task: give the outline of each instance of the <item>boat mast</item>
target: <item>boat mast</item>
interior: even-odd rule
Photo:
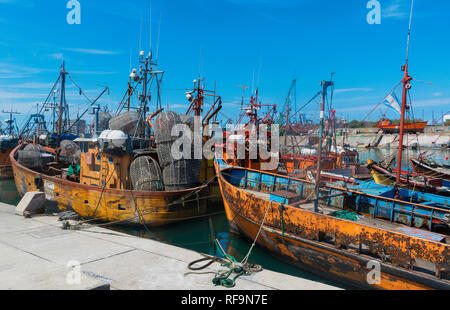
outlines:
[[[197,89],[195,89],[197,92],[197,99],[195,100],[195,104],[193,108],[194,112],[194,114],[196,117],[200,117],[203,111],[202,108],[204,102],[203,89],[201,85],[201,82],[205,80],[203,79],[199,78],[197,81]]]
[[[17,115],[21,113],[17,112],[14,112],[11,107],[11,109],[12,110],[8,111],[3,110],[2,113],[7,114],[9,114],[9,120],[7,122],[9,135],[11,136],[13,135],[15,119],[13,119],[13,115]]]
[[[292,83],[286,99],[286,104],[287,108],[286,113],[285,127],[285,131],[284,144],[285,148],[287,148],[287,140],[288,132],[289,132],[288,128],[290,128],[290,112],[291,98],[294,91],[296,92],[295,88],[296,86],[296,79],[294,79]]]
[[[61,81],[60,92],[60,98],[58,116],[57,131],[58,139],[60,139],[61,134],[64,129],[62,124],[63,120],[63,114],[65,107],[66,103],[65,94],[65,89],[66,75],[68,74],[65,70],[65,61],[63,61],[60,74]]]
[[[414,0],[412,0],[411,7],[409,27],[408,33],[407,44],[406,59],[405,64],[402,68],[402,71],[404,71],[404,76],[402,80],[403,85],[402,102],[400,125],[399,147],[397,161],[397,176],[396,181],[399,186],[401,179],[402,166],[403,144],[404,133],[405,115],[407,104],[407,95],[410,88],[411,90],[411,83],[412,77],[409,76],[408,69],[409,47],[411,30],[412,16],[413,10]]]
[[[321,101],[320,124],[320,135],[318,147],[317,165],[316,182],[315,188],[316,196],[314,211],[318,213],[319,195],[319,191],[321,174],[321,170],[322,148],[324,131],[325,109],[325,101],[327,94],[327,88],[335,84],[331,81],[322,81],[321,84],[322,88],[321,97]]]

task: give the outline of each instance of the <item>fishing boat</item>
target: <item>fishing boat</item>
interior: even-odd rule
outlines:
[[[320,150],[313,149],[309,147],[303,147],[295,146],[296,143],[291,135],[291,143],[294,153],[288,152],[288,135],[284,135],[284,141],[285,151],[281,154],[280,159],[281,169],[288,174],[299,177],[314,179],[314,171],[318,164],[319,157],[317,152],[321,151],[321,170],[333,174],[365,180],[372,179],[370,172],[365,165],[360,164],[358,150],[347,147],[337,145],[336,136],[336,110],[331,109],[327,118],[327,125],[325,129],[323,121],[318,127],[322,133],[315,144],[320,145]],[[331,80],[322,82],[322,89],[310,100],[304,106],[304,107],[315,100],[319,95],[321,98],[321,121],[325,116],[325,102],[328,95],[328,88],[332,87],[332,93],[334,90],[334,82]],[[290,100],[292,87],[286,100],[287,117],[286,115],[286,126],[289,126],[290,120],[298,111],[293,115],[290,116]],[[332,104],[333,93],[328,101]]]
[[[399,185],[403,187],[418,191],[440,195],[450,196],[450,182],[440,177],[428,177],[422,174],[416,174],[403,170],[401,173],[400,179],[397,179],[397,169],[391,169],[383,167],[369,159],[368,161],[368,165],[371,170],[373,176],[376,183],[388,186],[394,186]]]
[[[403,126],[403,132],[408,133],[423,133],[428,124],[428,122],[405,122]],[[374,126],[377,128],[381,129],[384,133],[391,134],[399,133],[400,131],[400,125],[396,125],[392,123],[393,122],[387,119],[381,119],[379,124]]]
[[[108,223],[133,224],[141,224],[149,226],[161,226],[210,214],[217,208],[208,203],[210,174],[203,173],[201,167],[208,164],[201,160],[189,159],[174,160],[171,153],[171,147],[177,138],[171,136],[171,130],[175,124],[185,124],[192,125],[192,119],[171,111],[163,111],[159,95],[159,88],[164,72],[156,69],[156,61],[150,52],[147,57],[142,51],[139,57],[140,71],[133,69],[129,79],[129,87],[117,113],[109,122],[109,129],[101,132],[99,136],[90,138],[78,138],[73,141],[60,141],[57,148],[45,148],[30,144],[21,144],[10,155],[16,186],[20,195],[30,191],[44,191],[47,200],[55,202],[60,210],[74,211],[82,217]],[[57,131],[58,138],[67,132],[63,119],[65,103],[64,91],[60,91],[61,95],[58,114]],[[152,115],[148,115],[152,84],[157,88],[155,111]],[[60,73],[61,89],[64,89],[65,76],[68,75],[63,65]],[[132,96],[138,98],[139,106],[134,109],[130,104]],[[212,163],[211,168],[214,178],[214,167]],[[32,154],[29,150],[38,147]]]
[[[399,129],[399,143],[397,159],[397,167],[395,170],[390,168],[390,165],[383,166],[370,159],[368,161],[369,167],[376,182],[379,184],[402,187],[414,190],[443,195],[450,196],[450,188],[447,181],[434,175],[430,177],[418,174],[413,174],[402,169],[402,163],[404,143],[404,134],[407,133],[411,125],[415,126],[415,122],[408,123],[406,119],[406,112],[411,110],[411,104],[408,104],[407,99],[412,86],[411,82],[413,79],[409,74],[409,46],[411,30],[411,20],[408,34],[406,59],[405,64],[401,69],[404,73],[401,81],[382,102],[386,105],[400,114],[400,125],[396,127]],[[400,106],[396,98],[395,91],[399,85],[402,85],[402,100]],[[412,17],[412,7],[411,9],[411,19]],[[422,124],[424,128],[427,124]]]
[[[286,139],[289,136],[305,136],[313,133],[318,131],[319,126],[313,123],[313,121],[307,119],[305,115],[299,113],[302,109],[297,110],[296,98],[297,94],[296,89],[297,81],[298,80],[294,79],[291,85],[283,107],[279,114],[277,123],[281,126],[280,128],[281,134],[285,136]]]
[[[18,138],[7,135],[2,135],[4,136],[0,136],[0,179],[8,179],[13,177],[12,168],[11,163],[9,157],[11,152],[18,144]]]
[[[217,154],[216,169],[227,216],[231,229],[259,245],[281,260],[318,275],[356,288],[379,289],[450,289],[450,217],[449,198],[417,191],[387,186],[346,178],[339,182],[330,183],[322,178],[322,143],[318,143],[316,175],[314,180],[306,180],[283,174],[230,165]],[[322,99],[320,141],[324,140],[324,101]]]
[[[379,289],[450,289],[450,254],[449,235],[450,213],[448,198],[415,192],[402,189],[399,198],[395,198],[395,192],[392,188],[369,183],[364,183],[354,186],[343,183],[339,186],[335,184],[322,186],[319,191],[319,198],[315,200],[316,184],[288,176],[228,165],[225,161],[217,159],[216,168],[228,220],[232,230],[253,241],[276,257],[300,268],[318,275],[356,288]],[[374,266],[379,266],[380,275],[377,281],[371,281]]]
[[[17,128],[16,121],[12,116],[19,113],[12,110],[9,111],[3,111],[3,113],[9,114],[9,119],[6,120],[7,127],[3,131],[0,127],[0,179],[8,179],[13,177],[12,168],[11,163],[9,157],[12,150],[19,145],[19,139],[17,133]]]
[[[215,146],[222,149],[223,157],[229,164],[243,167],[247,167],[255,169],[261,169],[262,164],[270,162],[271,158],[264,159],[257,155],[256,158],[252,158],[251,154],[250,146],[262,143],[260,135],[261,126],[268,128],[274,123],[274,114],[276,113],[277,105],[265,104],[261,103],[258,98],[259,91],[257,88],[251,96],[248,107],[241,107],[242,111],[236,126],[229,131],[225,131],[223,137],[223,143],[216,143]],[[271,130],[266,130],[266,139],[263,143],[267,145],[266,151],[271,153],[271,148],[272,134]],[[264,107],[269,110],[262,116],[258,113]],[[243,149],[243,156],[240,156],[240,149]]]
[[[421,156],[417,158],[411,158],[410,161],[413,168],[417,174],[421,174],[430,177],[440,178],[446,181],[450,182],[450,165],[436,163]]]

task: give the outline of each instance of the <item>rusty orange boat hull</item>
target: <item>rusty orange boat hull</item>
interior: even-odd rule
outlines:
[[[357,224],[353,222],[330,217],[298,208],[279,204],[260,198],[229,183],[223,176],[220,166],[216,165],[219,182],[224,202],[227,217],[232,230],[253,241],[262,229],[256,243],[277,258],[302,269],[328,279],[359,289],[412,290],[443,289],[450,289],[450,283],[431,276],[420,276],[406,268],[384,263],[375,257],[349,250],[344,250],[345,245],[353,242],[366,243],[373,250],[379,250],[384,247],[397,257],[400,262],[405,256],[426,257],[437,262],[449,257],[448,246],[416,239],[403,235]],[[380,281],[373,283],[368,280],[371,276],[373,261],[381,265]],[[336,240],[335,244],[320,241],[324,231],[335,235]],[[313,192],[314,184],[305,187],[306,192]],[[436,254],[435,258],[428,257]]]
[[[20,147],[19,145],[10,155],[16,188],[21,196],[30,191],[41,191],[45,192],[46,199],[57,204],[58,209],[63,211],[67,210],[74,211],[83,217],[95,219],[104,222],[126,224],[144,224],[150,226],[162,226],[206,215],[215,211],[208,204],[209,188],[205,186],[180,191],[146,192],[113,189],[81,184],[42,174],[31,170],[21,165],[15,160],[14,155]]]
[[[425,129],[428,123],[429,122],[418,122],[414,123],[405,123],[404,127],[404,131],[405,133],[409,133],[424,132]],[[375,127],[383,130],[384,132],[389,133],[398,133],[400,130],[400,125],[376,125]]]
[[[13,150],[13,148],[0,148],[0,179],[9,179],[13,177],[13,173],[11,164],[10,159],[10,154]]]

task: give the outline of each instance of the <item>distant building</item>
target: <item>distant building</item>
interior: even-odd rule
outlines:
[[[75,122],[76,124],[71,128],[70,132],[71,134],[80,136],[84,136],[86,132],[86,121],[84,120],[80,120],[78,121],[74,120],[70,120],[69,123],[69,127],[71,127]]]

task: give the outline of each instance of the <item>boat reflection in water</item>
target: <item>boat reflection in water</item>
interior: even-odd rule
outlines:
[[[10,179],[11,180],[1,180],[0,178],[0,202],[12,205],[17,205],[20,200],[20,198],[17,192],[15,185],[14,180]]]

